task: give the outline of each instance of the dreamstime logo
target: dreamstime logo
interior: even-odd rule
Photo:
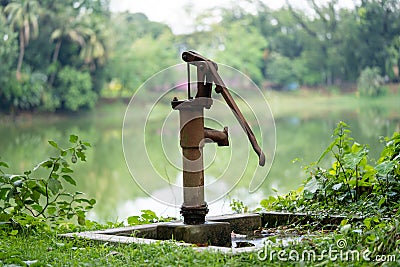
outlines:
[[[332,262],[339,261],[343,262],[358,261],[362,260],[370,262],[370,261],[381,262],[388,261],[392,262],[396,261],[395,255],[378,255],[372,258],[372,252],[367,249],[362,251],[354,250],[346,250],[347,246],[347,241],[344,239],[339,239],[336,243],[336,247],[330,247],[319,252],[315,250],[309,250],[307,249],[299,251],[294,249],[287,250],[283,248],[279,248],[273,247],[271,243],[266,244],[263,248],[258,251],[257,256],[260,261],[283,261],[300,262],[321,261],[328,260]]]
[[[187,99],[186,64],[182,63],[168,68],[154,75],[143,84],[135,93],[131,99],[126,110],[123,125],[123,150],[126,163],[133,178],[143,191],[153,198],[165,204],[178,207],[182,204],[182,177],[183,163],[179,139],[179,111],[172,109],[171,102],[175,96],[181,100]],[[248,183],[249,193],[257,190],[266,178],[273,161],[275,150],[275,125],[272,113],[263,93],[249,78],[239,71],[231,67],[219,64],[218,71],[256,136],[259,144],[266,156],[266,163],[265,167],[259,167],[257,155],[253,151],[245,133],[241,127],[235,116],[219,94],[212,92],[213,102],[211,108],[204,110],[204,126],[220,130],[228,126],[229,142],[229,147],[219,147],[214,144],[205,144],[203,150],[205,180],[206,202],[211,203],[228,194],[244,177]],[[191,81],[192,95],[195,95],[197,81]]]

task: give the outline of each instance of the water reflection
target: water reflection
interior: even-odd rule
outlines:
[[[55,151],[47,144],[47,140],[55,140],[65,144],[70,133],[76,134],[92,143],[93,148],[88,151],[87,164],[77,164],[74,176],[77,180],[79,190],[85,192],[91,198],[96,198],[98,202],[90,217],[103,222],[124,219],[129,216],[139,214],[141,209],[151,209],[163,216],[179,217],[179,209],[163,205],[148,197],[137,185],[131,177],[125,163],[122,151],[121,139],[122,119],[126,107],[123,103],[97,109],[96,111],[78,116],[64,116],[51,118],[43,117],[32,118],[28,120],[20,119],[15,123],[3,123],[0,129],[0,156],[11,165],[10,172],[21,172],[32,167]],[[400,117],[399,106],[391,109],[374,106],[365,106],[360,109],[303,116],[300,112],[283,117],[276,118],[277,144],[275,159],[268,177],[259,189],[253,194],[248,194],[249,179],[245,177],[226,197],[210,204],[210,214],[217,214],[229,211],[229,203],[232,198],[240,199],[251,207],[255,207],[261,199],[273,194],[272,188],[276,188],[281,194],[297,188],[305,176],[300,166],[316,160],[331,141],[330,136],[338,121],[343,119],[350,125],[355,139],[361,143],[370,143],[370,158],[377,158],[382,146],[377,137],[391,135],[394,130],[400,130]],[[173,191],[169,188],[161,188],[153,184],[153,194],[166,194],[172,197],[178,207],[181,202],[181,192]],[[218,187],[212,187],[206,192],[211,198],[214,193],[227,190],[221,182]],[[211,167],[206,172],[206,183],[212,183],[213,172]],[[181,183],[179,172],[169,172],[177,184]],[[300,158],[300,162],[292,163],[295,158]],[[242,144],[247,147],[247,141]],[[170,138],[175,138],[172,133]],[[137,155],[139,161],[141,155]]]

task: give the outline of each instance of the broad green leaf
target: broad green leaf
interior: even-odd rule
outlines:
[[[81,161],[86,161],[86,157],[84,153],[85,152],[83,152],[79,150],[77,150],[76,153],[77,157],[79,157]]]
[[[364,224],[368,230],[369,229],[371,228],[371,222],[372,218],[365,218],[363,222],[364,222]]]
[[[376,166],[375,168],[378,174],[382,176],[385,176],[394,169],[395,165],[395,163],[391,161],[384,161]]]
[[[82,142],[82,144],[88,147],[91,147],[91,144],[88,142]]]
[[[356,167],[361,161],[366,154],[367,152],[365,148],[356,153],[351,153],[347,154],[343,157],[343,161],[345,168],[353,169],[357,168]]]
[[[48,186],[51,191],[53,194],[57,194],[62,187],[61,182],[58,180],[53,178],[49,178],[48,182]]]
[[[43,207],[41,205],[37,204],[31,206],[35,211],[39,212],[39,213],[43,211]]]
[[[67,167],[65,167],[61,169],[61,172],[64,173],[73,173],[73,170]]]
[[[132,226],[132,225],[136,225],[141,223],[139,219],[141,217],[137,216],[131,216],[127,218],[127,220],[128,224]]]
[[[48,207],[47,210],[48,214],[53,215],[54,213],[55,215],[56,209],[55,207]]]
[[[4,167],[9,168],[9,166],[6,162],[0,161],[0,167]]]
[[[18,230],[12,230],[10,233],[10,235],[15,236],[18,234]]]
[[[58,149],[59,149],[59,148],[58,144],[54,141],[53,140],[49,140],[48,143],[52,146]]]
[[[39,165],[46,168],[52,168],[53,164],[53,161],[52,160],[48,160],[43,162]]]
[[[46,196],[45,188],[41,186],[37,185],[31,189],[43,195],[44,196]]]
[[[75,186],[76,186],[76,182],[71,176],[67,175],[62,175],[62,178],[69,183]]]
[[[321,160],[331,151],[332,151],[333,147],[336,145],[336,141],[337,140],[333,141],[321,155],[318,160],[317,163],[317,164],[320,163]]]
[[[0,191],[0,200],[5,200],[5,198],[7,194],[10,189],[11,188],[1,188]]]
[[[78,136],[74,135],[70,135],[69,140],[70,143],[76,143],[78,140]]]
[[[83,212],[77,212],[78,220],[78,224],[81,225],[85,225],[85,213]]]
[[[342,187],[343,183],[339,183],[334,185],[333,184],[332,189],[336,191],[340,189]]]
[[[307,191],[313,194],[319,189],[321,188],[321,184],[320,183],[315,177],[311,177],[313,178],[309,181],[307,183],[304,187],[304,191]]]

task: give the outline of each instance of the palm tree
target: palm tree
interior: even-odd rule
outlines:
[[[90,69],[94,69],[95,65],[94,60],[101,61],[105,58],[105,47],[99,39],[99,30],[92,29],[93,24],[86,16],[74,15],[72,10],[65,10],[63,15],[59,16],[60,26],[53,31],[50,37],[50,41],[56,41],[56,43],[52,58],[52,63],[54,66],[58,59],[63,39],[68,38],[80,46],[80,56],[84,61],[85,65],[89,66]],[[49,84],[52,85],[55,79],[56,71],[53,71],[50,77]],[[96,27],[100,27],[97,24]]]
[[[92,32],[88,37],[88,42],[82,48],[80,56],[84,59],[85,64],[88,65],[91,70],[94,70],[96,66],[95,65],[95,61],[97,60],[101,63],[103,63],[105,55],[105,50],[104,46],[100,40],[95,32]]]
[[[31,35],[32,33],[32,38],[36,38],[38,34],[39,29],[38,20],[38,15],[40,8],[39,3],[35,0],[13,0],[5,7],[4,11],[9,21],[12,28],[15,29],[15,28],[19,29],[19,49],[20,49],[17,67],[16,74],[17,79],[20,80],[21,76],[21,69],[25,51],[25,48],[29,43]]]
[[[68,38],[82,47],[85,45],[85,37],[91,30],[82,25],[77,19],[77,18],[71,15],[67,11],[61,16],[59,17],[60,21],[60,26],[53,31],[50,37],[50,41],[56,41],[56,45],[53,53],[52,60],[53,66],[58,60],[59,55],[61,48],[63,38]],[[53,71],[50,77],[49,84],[52,85],[54,81],[55,77],[56,71]]]
[[[101,17],[93,16],[88,21],[88,17],[85,17],[83,23],[91,30],[87,32],[85,46],[82,47],[80,55],[84,62],[92,72],[96,68],[96,64],[103,64],[106,56],[106,52],[104,42],[104,34],[106,34],[107,30]]]

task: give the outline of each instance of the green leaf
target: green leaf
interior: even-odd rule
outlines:
[[[82,142],[82,144],[88,147],[91,147],[91,144],[88,142]]]
[[[52,168],[53,164],[53,161],[52,160],[48,160],[46,161],[45,161],[41,163],[40,162],[40,166],[44,167],[45,168]],[[38,169],[36,168],[36,166],[34,170]]]
[[[77,150],[76,153],[77,157],[79,157],[81,161],[86,161],[86,157],[84,153],[85,152],[83,152],[79,150]]]
[[[378,205],[380,208],[386,201],[386,197],[383,197],[379,200]]]
[[[18,230],[14,229],[16,230],[12,230],[10,233],[10,235],[15,236],[18,234]]]
[[[61,172],[64,173],[73,173],[73,170],[67,167],[65,167],[61,169]]]
[[[1,188],[0,191],[0,198],[1,200],[5,200],[5,198],[7,194],[10,189],[11,188]]]
[[[92,206],[96,204],[96,200],[94,199],[90,199],[89,202]]]
[[[0,161],[0,167],[4,167],[9,168],[9,166],[6,162]]]
[[[85,225],[85,216],[84,212],[77,212],[78,220],[78,224],[81,225]]]
[[[78,136],[74,135],[70,135],[69,140],[70,143],[76,143],[78,140]]]
[[[71,176],[67,175],[62,175],[62,178],[69,183],[75,186],[76,186],[76,182]]]
[[[320,163],[321,160],[331,151],[332,151],[333,148],[336,144],[336,140],[332,142],[321,155],[318,160],[317,163],[317,164]]]
[[[382,176],[385,176],[394,169],[395,165],[395,163],[391,161],[385,161],[376,166],[375,168],[378,174]]]
[[[33,190],[32,194],[31,195],[32,200],[37,203],[39,203],[39,198],[40,200],[41,193],[37,192],[39,191]]]
[[[352,153],[346,154],[343,158],[343,160],[345,168],[355,169],[358,164],[359,166],[359,164],[363,158],[367,153],[367,151],[365,148],[356,153]]]
[[[36,211],[39,212],[39,213],[43,211],[43,207],[41,205],[37,204],[33,205],[32,204],[32,208]]]
[[[41,186],[37,185],[31,189],[34,190],[34,191],[39,193],[43,195],[44,196],[46,196],[45,188]]]
[[[49,140],[48,143],[52,146],[58,149],[60,149],[58,145],[55,141],[51,140]]]
[[[53,215],[54,213],[55,215],[56,209],[55,207],[48,207],[47,210],[48,214]]]
[[[132,225],[136,225],[141,223],[139,219],[141,217],[137,216],[131,216],[127,218],[127,220],[128,224],[132,226]]]
[[[319,189],[322,187],[319,181],[314,177],[311,177],[313,178],[309,181],[308,182],[304,187],[304,191],[307,191],[313,194]]]
[[[48,181],[48,186],[51,191],[53,194],[57,194],[62,187],[61,182],[58,180],[50,177]]]

